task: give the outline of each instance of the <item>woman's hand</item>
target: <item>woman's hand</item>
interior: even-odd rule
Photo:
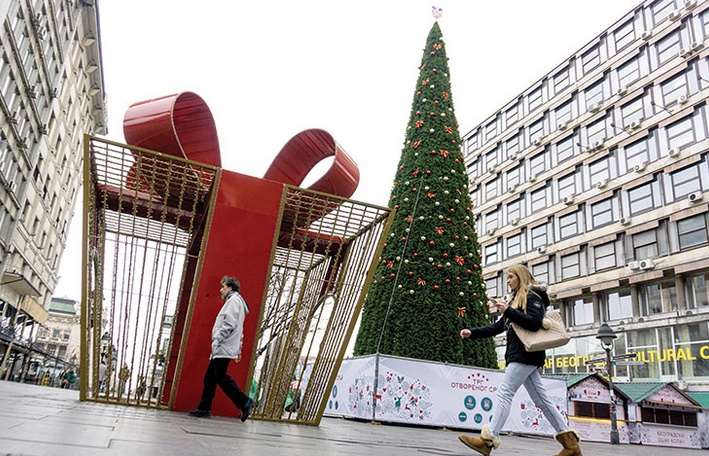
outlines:
[[[471,331],[468,329],[462,329],[460,333],[461,338],[464,339],[469,338],[471,335]]]
[[[502,314],[504,314],[504,313],[509,306],[509,305],[506,301],[502,300],[498,301],[495,301],[494,304],[498,311]]]

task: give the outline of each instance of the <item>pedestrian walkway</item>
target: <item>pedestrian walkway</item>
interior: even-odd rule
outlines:
[[[252,420],[242,423],[238,419],[224,418],[201,419],[174,412],[78,401],[78,391],[0,381],[0,455],[94,456],[98,455],[159,456],[207,455],[292,456],[359,455],[373,456],[452,455],[472,455],[477,454],[457,441],[458,431],[442,429],[379,425],[336,418],[324,418],[319,427]],[[700,450],[693,450],[633,445],[616,445],[583,442],[585,456],[649,456],[671,454],[675,456],[705,454]],[[503,436],[500,448],[492,453],[496,456],[510,455],[547,456],[557,453],[560,446],[550,438],[515,436]]]

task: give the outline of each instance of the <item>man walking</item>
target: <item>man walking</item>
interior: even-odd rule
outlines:
[[[211,407],[218,385],[235,405],[241,410],[241,421],[244,422],[249,416],[255,402],[245,394],[231,377],[226,373],[230,360],[240,361],[243,338],[243,324],[246,315],[249,311],[247,303],[239,293],[240,283],[235,277],[225,276],[221,281],[221,297],[226,301],[218,314],[212,330],[212,349],[209,364],[204,377],[204,384],[201,399],[198,408],[187,413],[192,416],[206,418],[211,417]]]

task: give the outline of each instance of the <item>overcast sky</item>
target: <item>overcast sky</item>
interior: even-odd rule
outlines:
[[[403,143],[425,40],[434,21],[431,12],[432,3],[444,9],[439,20],[449,59],[453,101],[462,136],[576,52],[641,2],[637,0],[514,0],[484,1],[361,0],[354,2],[327,0],[261,0],[246,2],[239,0],[105,0],[100,2],[102,56],[109,124],[107,139],[124,142],[122,123],[124,113],[132,103],[185,91],[195,92],[206,101],[216,121],[224,169],[261,177],[283,145],[294,135],[307,128],[325,128],[359,165],[361,180],[353,199],[386,206]],[[55,295],[80,300],[80,267],[81,205],[77,205]]]

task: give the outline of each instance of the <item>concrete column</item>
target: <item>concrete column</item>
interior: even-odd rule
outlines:
[[[677,307],[680,315],[684,315],[687,309],[687,298],[684,286],[685,284],[685,277],[681,274],[677,274],[675,277],[675,285],[677,297]]]
[[[631,295],[631,301],[633,317],[635,319],[642,317],[640,306],[640,300],[639,285],[633,285],[630,287]]]
[[[601,319],[601,311],[599,294],[597,293],[592,294],[593,312],[594,320],[597,324],[599,327],[602,320]]]

